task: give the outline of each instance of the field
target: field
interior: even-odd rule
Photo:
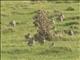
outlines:
[[[80,13],[79,9],[80,11],[79,5],[80,7],[80,3],[63,3],[47,2],[41,2],[36,3],[28,1],[25,2],[21,1],[1,1],[1,25],[0,23],[1,27],[1,60],[80,60],[80,53],[79,55],[80,51]],[[38,9],[43,9],[48,11],[49,15],[53,14],[54,9],[55,10],[58,10],[62,12],[63,12],[64,16],[65,16],[65,20],[62,22],[58,21],[57,20],[55,25],[57,30],[58,31],[69,30],[71,26],[75,26],[74,27],[72,30],[76,33],[75,34],[71,36],[67,34],[64,34],[61,39],[58,37],[53,39],[55,44],[54,46],[50,47],[49,47],[51,42],[47,42],[43,45],[41,45],[37,43],[31,47],[28,46],[24,36],[26,34],[29,32],[33,35],[36,33],[36,29],[34,25],[33,24],[33,18],[35,15],[35,11],[40,10]],[[16,22],[18,22],[17,26],[15,27],[15,31],[13,31],[9,30],[10,27],[8,25],[11,20],[16,20]],[[72,7],[74,10],[71,11],[70,9],[69,11],[65,10],[69,7]]]

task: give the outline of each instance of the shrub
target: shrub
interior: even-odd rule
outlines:
[[[65,10],[68,11],[73,11],[76,10],[72,7],[69,7]]]

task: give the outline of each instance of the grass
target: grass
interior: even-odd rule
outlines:
[[[2,1],[1,4],[1,60],[78,60],[80,59],[79,55],[80,57],[80,45],[79,47],[80,43],[80,18],[75,18],[78,16],[80,17],[79,10],[80,3],[60,3],[46,2],[31,4],[33,3],[26,1],[28,2],[16,1],[18,2],[12,1]],[[71,30],[70,26],[76,26],[77,28],[76,30],[75,28],[72,30],[79,32],[75,34],[76,35],[71,36],[65,33],[64,34],[61,38],[59,37],[54,37],[54,41],[55,45],[51,47],[50,46],[51,42],[47,42],[43,45],[41,45],[37,43],[34,46],[30,47],[28,46],[26,41],[25,40],[24,35],[28,33],[29,31],[33,36],[36,32],[36,29],[33,24],[33,19],[32,19],[35,14],[35,11],[39,9],[41,9],[42,8],[48,11],[50,16],[53,12],[54,10],[58,10],[62,11],[65,16],[65,20],[62,22],[56,21],[55,27],[56,25],[57,31],[69,30],[70,28]],[[13,32],[9,30],[9,26],[7,26],[8,24],[11,20],[16,20],[16,22],[20,23],[15,27],[15,31]],[[74,11],[67,11],[64,9],[68,9],[66,8],[70,7],[74,8]]]

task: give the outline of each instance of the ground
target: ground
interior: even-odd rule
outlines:
[[[80,13],[79,9],[80,3],[63,3],[47,2],[35,3],[27,1],[26,2],[18,1],[2,1],[1,4],[1,60],[79,60],[80,58],[80,45],[79,47],[80,39]],[[55,45],[50,47],[51,42],[47,42],[43,45],[41,45],[37,43],[31,47],[28,46],[24,36],[26,34],[29,32],[33,35],[36,33],[36,29],[34,25],[33,24],[33,16],[35,15],[35,11],[40,10],[38,9],[43,9],[48,11],[49,15],[53,14],[54,9],[55,10],[58,10],[62,12],[63,12],[64,16],[65,16],[65,20],[62,22],[58,21],[57,20],[55,25],[58,32],[59,31],[63,31],[65,28],[65,30],[69,30],[70,28],[70,26],[74,26],[77,27],[72,30],[75,31],[75,34],[71,36],[67,34],[64,34],[61,39],[59,37],[57,38],[52,39],[54,40]],[[14,29],[14,31],[9,30],[9,28],[8,24],[11,20],[15,20],[17,22],[17,26]],[[69,7],[75,8],[73,9],[75,10],[69,11],[65,10]],[[53,30],[54,32],[54,29]]]

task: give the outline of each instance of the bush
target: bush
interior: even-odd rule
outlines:
[[[65,10],[68,11],[73,11],[76,10],[72,7],[69,7]]]

